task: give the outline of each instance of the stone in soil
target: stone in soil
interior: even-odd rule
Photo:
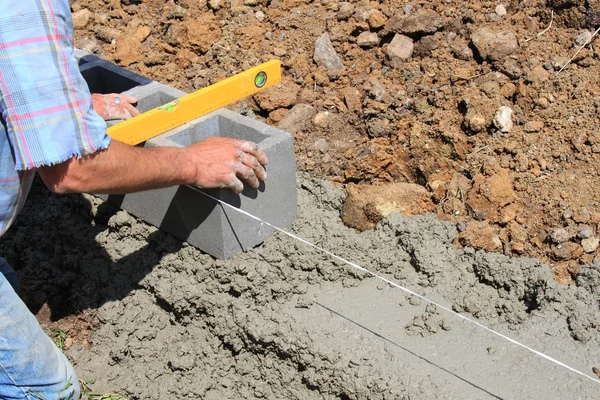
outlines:
[[[411,215],[420,210],[433,211],[435,207],[431,199],[431,195],[426,189],[419,185],[406,183],[395,183],[382,185],[361,185],[349,184],[347,188],[347,196],[341,214],[343,222],[347,225],[361,231],[374,228],[377,223],[392,212],[397,212],[406,215]]]
[[[416,13],[408,15],[397,15],[389,19],[385,25],[385,29],[391,32],[404,34],[413,37],[417,35],[432,34],[446,25],[446,20],[434,11],[430,10],[421,10]]]
[[[499,61],[514,53],[520,48],[516,37],[513,32],[506,32],[496,33],[491,31],[486,28],[480,28],[471,35],[471,40],[473,44],[482,58],[492,61]]]
[[[392,40],[389,44],[387,48],[386,55],[389,62],[392,67],[397,68],[404,64],[406,60],[410,59],[413,53],[414,47],[413,40],[406,36],[399,34],[395,34]]]
[[[336,75],[344,71],[344,66],[341,59],[335,50],[327,33],[325,33],[316,40],[313,58],[319,67],[325,68],[329,72]]]
[[[513,112],[511,108],[506,106],[502,106],[495,113],[493,121],[494,125],[500,132],[507,133],[511,132],[513,126],[512,117]]]

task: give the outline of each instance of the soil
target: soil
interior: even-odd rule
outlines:
[[[600,185],[598,122],[600,64],[594,36],[562,72],[558,72],[600,24],[600,3],[590,0],[535,0],[491,2],[284,0],[110,0],[75,0],[75,46],[189,93],[275,57],[282,61],[284,79],[280,85],[230,107],[294,134],[302,202],[294,232],[444,301],[587,372],[600,363],[597,343],[600,324],[597,283],[600,200],[593,188]],[[24,215],[0,244],[0,251],[19,271],[27,303],[50,329],[65,327],[74,343],[68,352],[85,378],[93,377],[107,390],[121,389],[136,398],[481,398],[484,394],[505,398],[593,397],[592,384],[487,337],[482,338],[446,314],[405,299],[394,310],[382,305],[399,294],[349,271],[341,264],[276,234],[259,248],[228,262],[217,261],[120,211],[110,210],[89,196],[51,196],[37,183]],[[458,346],[466,335],[475,342],[471,348]],[[365,300],[351,308],[353,295]]]

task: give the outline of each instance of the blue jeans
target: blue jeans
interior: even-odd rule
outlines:
[[[0,399],[55,400],[74,400],[79,399],[80,388],[76,373],[64,355],[44,332],[33,315],[19,297],[10,283],[16,282],[16,275],[4,258],[0,258],[0,306]]]

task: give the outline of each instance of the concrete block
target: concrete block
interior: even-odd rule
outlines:
[[[122,94],[130,95],[138,99],[136,107],[142,113],[153,109],[168,103],[187,94],[187,93],[155,81],[154,81],[146,85],[137,86],[123,92]]]
[[[296,218],[297,209],[296,177],[293,138],[287,133],[260,122],[225,109],[221,109],[145,142],[146,147],[172,146],[184,147],[210,136],[230,137],[257,142],[267,155],[270,162],[267,168],[268,178],[257,191],[247,186],[239,196],[227,189],[204,190],[212,196],[284,229],[289,227]],[[273,228],[218,203],[188,186],[180,186],[125,195],[102,196],[109,201],[136,216],[166,231],[217,258],[226,259],[260,244],[273,232]],[[144,87],[139,87],[127,92],[138,97],[140,108],[145,111],[167,103],[185,93],[157,83]]]
[[[141,85],[146,85],[154,81],[121,67],[115,64],[104,60],[94,55],[84,55],[79,58],[79,68],[82,75],[86,81],[91,92],[104,94],[113,93],[121,93]]]
[[[88,55],[90,55],[91,54],[83,50],[76,48],[74,50],[74,55],[76,59],[79,63],[82,63],[82,58]]]

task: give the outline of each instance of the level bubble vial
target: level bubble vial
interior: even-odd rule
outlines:
[[[264,71],[260,71],[255,77],[254,82],[256,87],[259,88],[263,87],[266,84],[267,80],[267,75]]]

